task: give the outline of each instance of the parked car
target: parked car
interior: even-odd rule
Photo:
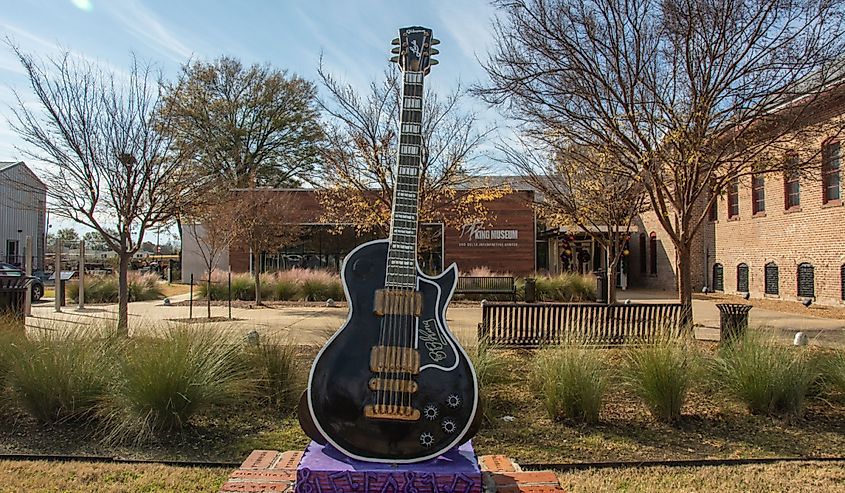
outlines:
[[[13,265],[8,263],[0,262],[0,277],[20,277],[25,276],[24,271]],[[32,301],[36,301],[40,300],[44,293],[44,284],[42,280],[36,276],[32,276],[31,292],[32,291],[31,297]]]

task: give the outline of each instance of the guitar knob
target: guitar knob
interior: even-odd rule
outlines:
[[[427,404],[423,410],[423,416],[428,420],[435,420],[439,415],[439,413],[436,404]]]
[[[441,427],[444,432],[448,434],[455,433],[457,426],[454,420],[450,418],[446,418],[441,422]]]
[[[458,408],[460,406],[461,402],[461,401],[460,397],[456,394],[452,394],[450,395],[449,395],[446,402],[448,407],[454,409]]]
[[[432,434],[427,432],[425,432],[420,435],[420,443],[422,446],[427,448],[432,446],[434,441],[434,438]]]

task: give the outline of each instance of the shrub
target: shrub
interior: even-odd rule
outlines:
[[[262,341],[257,345],[249,347],[246,352],[248,367],[254,378],[255,384],[254,390],[263,404],[283,412],[291,410],[298,398],[301,391],[300,373],[296,358],[297,346],[290,344],[284,344],[275,339],[268,342]]]
[[[805,349],[791,347],[777,343],[774,339],[764,339],[760,336],[748,333],[742,338],[723,348],[714,362],[714,369],[720,383],[727,392],[744,403],[751,413],[787,417],[800,416],[810,386],[816,378],[817,370]]]
[[[680,418],[682,409],[694,377],[695,367],[695,357],[682,342],[667,341],[656,344],[630,349],[627,354],[623,375],[623,380],[645,404],[656,419],[665,422],[673,422]]]
[[[248,381],[239,344],[234,344],[225,335],[202,328],[175,327],[165,331],[161,338],[133,340],[119,356],[118,373],[112,389],[109,402],[102,409],[108,424],[107,437],[117,441],[132,440],[141,441],[159,432],[176,431],[182,429],[194,414],[212,405],[225,403],[244,395]]]
[[[110,275],[106,276],[86,276],[84,281],[85,287],[85,301],[92,303],[118,303],[118,296],[119,284],[117,275]],[[128,272],[129,302],[163,299],[163,293],[159,283],[159,278],[156,274],[148,273]],[[78,300],[78,283],[71,282],[66,284],[67,296],[73,300]]]
[[[596,350],[580,347],[563,347],[545,349],[538,352],[532,372],[532,384],[548,414],[553,420],[570,419],[587,423],[594,423],[598,421],[604,395],[609,383],[608,373],[604,360]]]
[[[13,364],[9,370],[9,383],[19,401],[29,414],[41,422],[50,423],[87,420],[93,417],[94,411],[108,390],[109,378],[113,371],[113,354],[117,343],[113,340],[101,338],[91,333],[66,333],[59,335],[50,332],[41,339],[30,341],[22,338],[10,352]]]

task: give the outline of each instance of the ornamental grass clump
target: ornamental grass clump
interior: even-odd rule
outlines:
[[[818,376],[817,367],[805,348],[795,348],[779,343],[772,338],[766,339],[758,335],[748,333],[742,338],[723,348],[714,362],[715,373],[722,387],[732,396],[744,403],[752,414],[786,417],[796,417],[801,415],[809,389]]]
[[[300,295],[302,300],[307,301],[324,301],[330,298],[336,300],[343,299],[342,289],[338,276],[332,274],[326,271],[316,270],[303,270],[300,279]]]
[[[654,418],[660,421],[670,423],[676,422],[681,416],[681,412],[694,379],[697,366],[697,360],[691,349],[683,342],[671,340],[629,349],[626,355],[621,379],[645,404]]]
[[[590,276],[583,276],[576,273],[566,272],[555,276],[541,277],[536,278],[536,295],[538,300],[545,301],[578,301],[595,299],[596,294],[595,289],[596,285],[594,279]]]
[[[467,352],[475,371],[478,383],[479,393],[483,396],[488,389],[503,379],[505,375],[506,363],[501,355],[498,348],[494,343],[490,343],[486,337],[479,340],[477,346],[473,347],[466,347]],[[483,399],[480,402],[482,412],[486,420],[490,420],[489,412],[489,408]]]
[[[85,301],[91,303],[117,303],[119,294],[119,283],[117,275],[97,276],[86,276],[84,281],[85,289]],[[129,272],[127,276],[129,297],[129,302],[163,299],[163,294],[158,275],[150,273]],[[66,284],[67,296],[73,300],[78,300],[78,282],[69,282]]]
[[[66,332],[48,332],[33,340],[21,338],[6,350],[11,362],[7,378],[16,399],[29,414],[39,421],[45,423],[86,422],[94,418],[96,408],[108,392],[109,380],[114,370],[114,355],[119,345],[117,340],[103,337],[92,331],[70,333]]]
[[[110,393],[110,399],[101,411],[108,424],[106,438],[119,442],[126,441],[141,442],[159,433],[183,430],[193,415],[214,405],[227,403],[244,396],[250,382],[242,356],[242,347],[239,341],[232,341],[225,335],[204,327],[176,327],[165,330],[156,338],[135,339],[129,342],[118,357],[117,374]]]
[[[550,348],[539,351],[534,362],[531,378],[532,386],[537,393],[550,418],[554,420],[568,419],[589,424],[598,422],[605,394],[609,384],[609,373],[604,359],[599,351],[583,347],[567,346],[559,348]]]
[[[845,350],[841,349],[837,349],[831,353],[826,355],[822,361],[821,366],[821,386],[823,392],[839,402],[845,402]]]
[[[292,410],[301,392],[304,383],[301,377],[302,373],[297,360],[297,345],[288,343],[283,343],[278,340],[265,341],[261,340],[258,344],[249,346],[245,351],[247,367],[254,384],[253,390],[262,404],[283,413]]]

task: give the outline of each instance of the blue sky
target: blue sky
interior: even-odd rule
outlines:
[[[0,32],[10,37],[26,51],[41,55],[59,52],[64,49],[119,69],[127,66],[131,51],[160,65],[166,76],[173,78],[182,64],[190,58],[211,59],[224,54],[237,57],[247,63],[269,63],[315,81],[320,53],[329,71],[362,88],[388,66],[390,43],[401,26],[420,25],[430,27],[441,41],[439,64],[426,81],[437,90],[449,90],[460,82],[464,87],[486,77],[477,59],[483,59],[490,43],[490,22],[495,10],[484,0],[377,1],[371,0],[243,0],[239,1],[85,0],[8,0],[0,11]],[[12,146],[19,143],[6,124],[9,105],[14,104],[10,87],[30,97],[19,65],[4,46],[0,55],[0,109],[3,117],[0,133],[0,160],[22,157]],[[479,110],[485,112],[484,105],[474,103]]]
[[[321,52],[328,71],[359,87],[363,87],[387,67],[391,40],[402,26],[421,25],[432,28],[435,36],[441,40],[439,61],[427,81],[436,91],[448,91],[460,83],[465,87],[486,77],[478,59],[483,59],[492,42],[490,24],[495,11],[486,0],[377,1],[373,0],[230,0],[6,0],[0,12],[0,34],[9,37],[26,51],[39,55],[49,55],[65,50],[120,70],[127,65],[132,52],[159,65],[168,79],[175,77],[181,64],[190,58],[212,59],[224,54],[236,57],[247,63],[269,63],[314,81]],[[4,45],[0,55],[0,161],[24,158],[14,146],[22,144],[8,127],[9,106],[15,104],[11,90],[16,88],[25,99],[32,99],[20,66]],[[477,102],[471,104],[490,123],[498,120],[494,111]]]

